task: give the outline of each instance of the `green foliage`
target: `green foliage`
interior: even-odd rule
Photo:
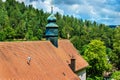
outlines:
[[[105,47],[103,42],[99,40],[92,40],[88,45],[84,52],[84,56],[87,61],[88,61],[90,66],[88,67],[88,71],[87,69],[89,75],[91,76],[95,75],[98,76],[102,76],[102,73],[107,70],[110,70],[111,69],[111,65],[109,64],[107,60],[106,47]]]
[[[113,79],[116,80],[120,80],[120,71],[116,71],[115,73],[114,71],[111,77],[111,80]]]
[[[18,40],[16,39],[21,40],[25,40],[23,39],[30,40],[39,40],[37,39],[41,40],[43,38],[43,34],[45,30],[45,25],[47,24],[47,20],[46,20],[48,16],[48,13],[44,13],[43,10],[34,9],[31,5],[29,6],[25,6],[24,3],[20,3],[14,0],[6,0],[6,2],[2,3],[4,2],[0,1],[0,29],[0,36],[1,34],[0,39],[1,41],[8,40],[15,40],[13,39]]]
[[[4,30],[5,38],[9,40],[14,39],[15,35],[15,32],[13,28],[11,27],[7,27],[3,30],[3,32]]]
[[[114,59],[116,58],[116,60],[114,62],[116,61],[116,63],[114,63],[116,66],[116,68],[117,66],[120,71],[120,64],[119,66],[120,62],[120,58],[119,60],[120,56],[120,27],[119,27],[115,29],[114,30],[113,43],[113,53],[116,53],[113,55],[116,55]]]
[[[4,41],[5,39],[5,35],[3,31],[1,31],[0,34],[0,41]]]
[[[103,80],[103,77],[101,77],[95,76],[91,78],[87,78],[87,80]]]
[[[81,48],[81,43],[82,45],[80,38],[77,36],[75,36],[71,38],[71,42],[75,45],[73,46],[77,46],[76,47],[79,51]]]
[[[9,25],[9,21],[6,9],[5,10],[4,2],[3,4],[0,0],[0,27],[1,29],[5,27],[3,26],[8,26]]]
[[[107,70],[107,68],[106,59],[104,62],[105,56],[108,56],[109,62],[113,65],[120,70],[120,58],[119,60],[120,54],[120,27],[118,27],[114,29],[110,28],[107,26],[103,24],[97,24],[94,20],[94,22],[87,20],[78,19],[72,16],[68,16],[63,15],[63,16],[59,13],[57,12],[55,15],[57,19],[57,23],[59,27],[59,37],[62,38],[66,39],[67,38],[71,40],[71,41],[77,49],[83,56],[88,56],[84,54],[90,53],[90,54],[87,59],[90,65],[90,67],[89,69],[95,68],[95,69],[93,72],[97,73],[95,70],[100,70],[97,74],[102,74],[102,70]],[[20,3],[15,0],[6,0],[6,2],[2,2],[2,0],[0,0],[0,41],[17,40],[40,40],[43,38],[45,38],[45,27],[47,23],[47,18],[50,14],[49,13],[45,13],[43,10],[39,10],[32,7],[31,5],[27,6],[22,2],[23,3]],[[103,47],[103,43],[95,41],[97,43],[93,43],[95,47],[93,47],[91,45],[92,40],[96,40],[94,39],[98,39],[105,43]],[[96,63],[100,60],[101,63],[100,64]],[[100,59],[100,58],[98,57],[102,56],[104,57]],[[88,73],[89,76],[92,73]],[[87,51],[89,48],[90,52]],[[93,52],[91,49],[93,48]],[[89,45],[89,46],[86,45],[90,44]],[[99,54],[100,52],[101,54],[101,55]],[[103,68],[100,67],[105,67]]]
[[[26,41],[27,40],[31,40],[33,37],[33,31],[30,29],[28,29],[28,31],[25,36]]]

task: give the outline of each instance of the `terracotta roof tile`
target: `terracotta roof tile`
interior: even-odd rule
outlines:
[[[63,50],[64,50],[64,51],[58,54],[63,60],[64,61],[68,63],[68,64],[71,63],[70,60],[73,56],[76,60],[76,71],[80,70],[87,67],[88,65],[88,64],[82,57],[75,48],[72,43],[68,40],[59,40],[59,49],[63,49],[59,51],[59,52]]]
[[[0,42],[0,79],[6,79],[4,80],[8,79],[25,80],[38,80],[36,79],[45,80],[79,80],[78,76],[74,74],[70,68],[66,64],[63,60],[65,60],[69,58],[66,53],[68,53],[70,52],[67,52],[65,46],[63,46],[64,41],[60,41],[60,48],[56,48],[48,41],[36,41],[32,42],[28,41],[30,42]],[[29,56],[31,57],[31,61],[29,66],[27,63],[27,57]],[[58,53],[60,55],[60,53],[65,53],[65,54],[66,56],[63,55],[63,58],[61,59],[59,55],[58,57]],[[65,43],[69,43],[68,41],[66,42],[65,40]],[[71,44],[68,44],[68,46],[70,45],[71,47]],[[75,57],[80,58],[82,57],[77,57],[77,56]],[[78,63],[80,63],[77,66],[81,63],[77,62]],[[64,48],[61,48],[62,47]],[[63,50],[64,49],[66,50]]]

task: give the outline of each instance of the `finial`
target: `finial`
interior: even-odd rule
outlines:
[[[53,14],[53,5],[51,8],[51,14]]]

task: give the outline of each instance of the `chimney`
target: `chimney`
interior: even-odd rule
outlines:
[[[45,31],[46,40],[48,40],[56,47],[58,47],[58,25],[56,23],[56,18],[53,13],[53,6],[51,9],[51,15],[47,18],[48,24],[46,26],[46,33]]]
[[[71,63],[69,65],[73,72],[75,72],[75,66],[76,60],[73,56],[71,59]]]

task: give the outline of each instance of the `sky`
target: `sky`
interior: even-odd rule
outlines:
[[[120,25],[120,0],[18,0],[16,1],[23,2],[27,5],[31,4],[35,8],[42,9],[46,12],[50,12],[51,11],[51,7],[52,5],[54,9],[54,13],[58,12],[63,15],[74,15],[72,16],[79,18],[77,19],[81,19],[81,17],[84,21],[86,19],[88,20],[95,21],[99,23],[102,23],[108,25]]]

